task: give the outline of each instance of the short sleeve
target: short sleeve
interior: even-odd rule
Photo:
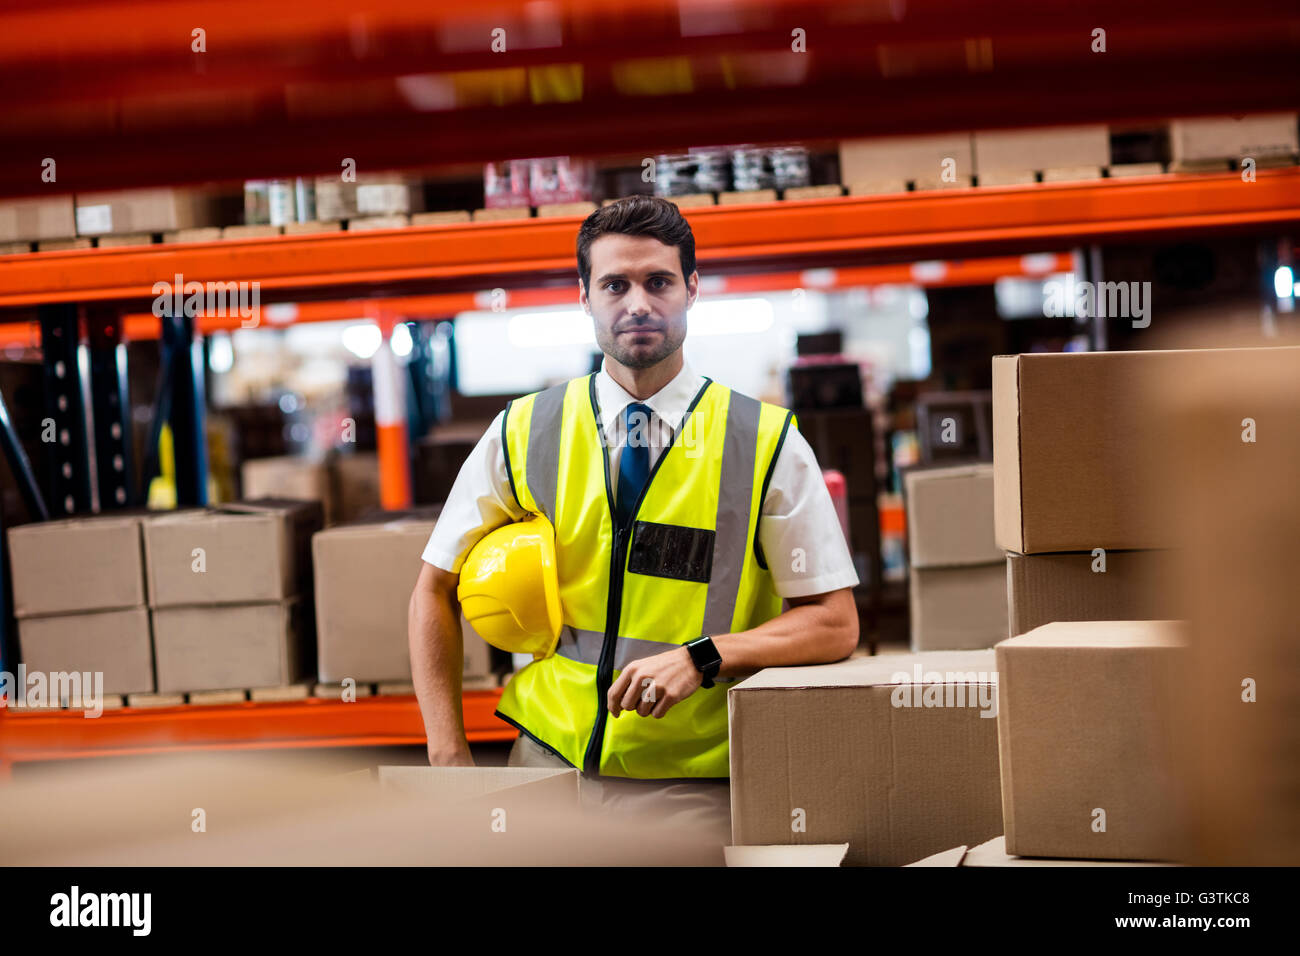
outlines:
[[[773,578],[776,592],[783,598],[804,597],[855,586],[860,582],[838,516],[811,446],[795,427],[790,427],[779,451],[760,516],[758,530],[759,542]]]
[[[462,466],[443,506],[434,529],[422,555],[424,561],[450,573],[458,573],[467,553],[484,535],[498,527],[522,519],[525,513],[516,500],[508,478],[502,441],[503,409],[480,439]]]

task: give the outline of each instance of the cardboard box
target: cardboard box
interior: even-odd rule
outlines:
[[[355,452],[333,456],[330,462],[333,500],[331,510],[335,523],[343,523],[357,519],[367,512],[380,506],[380,480],[377,454],[373,452]]]
[[[160,608],[151,611],[156,659],[158,691],[163,693],[279,686],[292,683],[302,677],[302,634],[300,628],[300,602],[296,599],[282,602],[234,605]]]
[[[18,621],[18,634],[21,658],[28,672],[103,672],[103,693],[111,695],[154,691],[153,649],[150,638],[150,622],[146,609],[138,608],[27,618]]]
[[[143,531],[151,608],[278,601],[311,591],[310,536],[322,528],[320,503],[266,499],[259,502],[242,502],[208,510],[162,515],[144,522]]]
[[[958,132],[931,135],[887,137],[841,141],[839,146],[840,164],[840,183],[847,185],[895,180],[909,181],[937,179],[943,173],[945,160],[954,160],[953,173],[959,178],[972,176],[974,169],[971,134]]]
[[[1054,622],[996,645],[1000,697],[998,728],[1006,850],[1016,856],[1179,861],[1187,858],[1186,807],[1174,771],[1175,736],[1179,731],[1173,716],[1186,631],[1176,622]]]
[[[1195,864],[1215,866],[1300,865],[1300,733],[1300,657],[1295,604],[1296,582],[1300,580],[1300,506],[1296,495],[1300,470],[1300,388],[1289,364],[1240,352],[1240,367],[1224,367],[1197,378],[1154,382],[1146,399],[1169,424],[1162,470],[1147,483],[1154,493],[1149,505],[1181,516],[1176,583],[1187,608],[1190,674],[1176,718],[1180,742],[1179,780],[1192,801]],[[1255,420],[1254,435],[1241,425],[1244,416]],[[1216,423],[1222,434],[1211,442],[1206,436]]]
[[[15,615],[20,617],[133,607],[145,604],[146,590],[139,515],[115,515],[51,520],[10,528],[8,535]]]
[[[242,497],[247,500],[267,498],[310,500],[321,502],[324,510],[324,522],[327,527],[335,520],[332,510],[333,499],[329,469],[324,462],[299,456],[277,456],[244,460],[241,467]]]
[[[1087,867],[1110,866],[1153,867],[1168,866],[1172,864],[1152,862],[1029,858],[1010,855],[1006,852],[1004,836],[999,836],[977,846],[960,846],[933,855],[907,865],[911,867],[999,867],[1010,866],[1049,867]]]
[[[76,235],[76,226],[73,198],[70,194],[48,198],[30,199],[13,199],[0,202],[0,242],[36,241],[69,238]]]
[[[1006,573],[1003,563],[949,568],[910,568],[909,573],[909,601],[912,651],[930,651],[988,648],[1007,636],[1008,607]]]
[[[996,544],[994,528],[994,469],[991,463],[906,471],[904,482],[910,567],[921,568],[1001,563],[1004,553]]]
[[[1172,546],[1186,517],[1161,504],[1170,489],[1145,486],[1168,451],[1170,421],[1150,399],[1156,381],[1197,381],[1213,375],[1225,391],[1223,417],[1191,424],[1190,444],[1205,447],[1240,441],[1241,421],[1249,416],[1255,370],[1273,369],[1300,382],[1300,347],[1264,349],[1180,350],[1135,352],[1035,354],[993,357],[995,502],[996,541],[1004,550],[1025,553],[1068,551],[1161,549]],[[1274,425],[1272,434],[1282,441],[1300,442],[1300,422],[1292,420]]]
[[[993,650],[860,657],[824,666],[768,668],[736,685],[728,694],[733,844],[742,845],[821,844],[848,843],[847,865],[901,865],[957,844],[982,842],[1003,831],[997,764],[997,700]]]
[[[1087,552],[1024,555],[1008,552],[1006,559],[1006,583],[1010,637],[1022,634],[1048,623],[1062,621],[1176,620],[1184,616],[1175,592],[1175,557],[1171,551],[1109,551],[1102,556]]]
[[[1172,120],[1169,127],[1171,160],[1175,165],[1215,163],[1222,168],[1224,161],[1250,157],[1261,163],[1280,160],[1290,161],[1300,149],[1297,127],[1297,113],[1253,114],[1240,117],[1217,117]]]
[[[87,193],[76,194],[76,234],[84,236],[118,233],[150,233],[219,225],[219,205],[213,193],[197,189],[158,188]]]
[[[395,173],[359,174],[354,182],[344,182],[336,175],[317,177],[315,185],[316,218],[323,221],[381,215],[418,213],[424,209],[422,180]]]
[[[434,521],[414,518],[400,518],[383,522],[342,525],[317,533],[313,539],[319,680],[334,684],[350,677],[360,682],[411,681],[408,635],[408,603],[420,572],[422,552],[433,530]],[[462,618],[465,674],[477,676],[491,672],[488,646],[474,634]]]
[[[974,172],[983,179],[991,174],[1035,171],[1061,167],[1106,166],[1110,163],[1109,128],[1104,124],[1049,127],[1009,130],[977,131],[973,137]]]

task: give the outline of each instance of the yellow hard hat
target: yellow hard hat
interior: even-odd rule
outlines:
[[[506,525],[487,534],[471,549],[461,567],[457,594],[466,619],[487,643],[510,652],[531,653],[536,660],[552,655],[558,641],[562,622],[558,585],[554,528],[545,516],[534,515],[522,521]]]

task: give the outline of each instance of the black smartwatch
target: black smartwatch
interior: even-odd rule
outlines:
[[[702,687],[708,688],[715,687],[713,679],[719,672],[722,662],[721,656],[710,636],[705,636],[685,644],[696,667],[703,674]]]

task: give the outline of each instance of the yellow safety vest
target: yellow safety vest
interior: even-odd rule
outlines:
[[[546,516],[555,527],[559,587],[564,626],[556,653],[517,672],[503,692],[497,714],[584,773],[636,778],[728,778],[727,680],[699,689],[658,719],[627,712],[613,720],[604,705],[608,690],[625,664],[701,637],[748,630],[780,614],[781,604],[757,540],[758,519],[774,462],[794,416],[790,411],[752,398],[705,379],[668,447],[657,459],[628,528],[616,528],[608,449],[598,414],[594,374],[511,401],[503,418],[503,442],[512,492],[523,510]]]

